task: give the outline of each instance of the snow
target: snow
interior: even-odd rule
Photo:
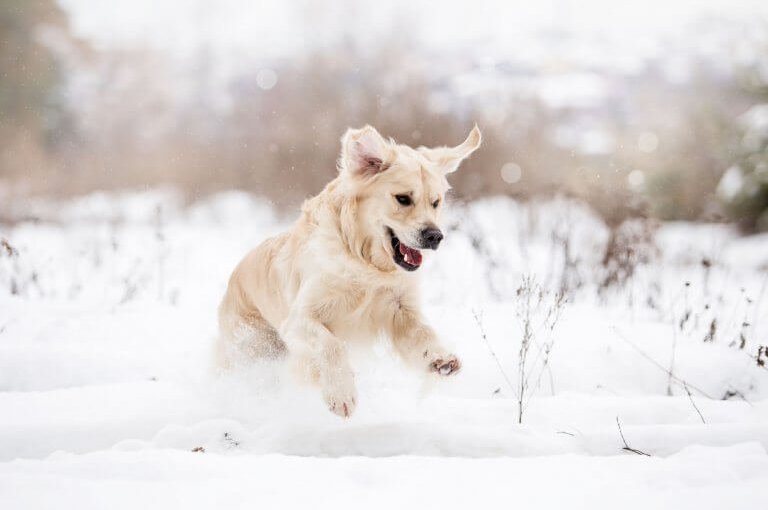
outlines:
[[[424,457],[398,457],[383,459],[352,458],[327,459],[280,456],[229,456],[172,451],[152,451],[139,454],[93,453],[81,457],[63,454],[45,463],[38,461],[16,461],[13,466],[17,484],[11,497],[26,508],[47,508],[84,495],[90,508],[144,508],[148,502],[158,508],[196,507],[229,508],[340,508],[364,506],[368,508],[480,508],[531,502],[538,508],[744,508],[753,507],[764,486],[768,457],[759,445],[749,444],[721,449],[690,448],[664,460],[629,457],[598,458],[571,455],[525,459],[471,459]]]
[[[297,384],[279,362],[268,362],[219,377],[210,366],[216,307],[232,267],[249,248],[291,223],[262,200],[240,192],[225,193],[188,205],[172,189],[138,193],[98,194],[62,202],[42,200],[11,204],[6,209],[31,220],[0,226],[0,235],[19,251],[17,256],[0,255],[0,507],[4,508],[331,507],[495,507],[503,504],[553,508],[763,508],[768,469],[768,373],[753,359],[768,333],[768,235],[741,238],[728,225],[661,224],[649,259],[623,287],[598,291],[608,229],[587,207],[564,199],[523,204],[504,198],[449,204],[444,247],[421,268],[427,319],[463,360],[463,372],[448,380],[424,377],[403,368],[384,341],[354,356],[360,405],[352,419],[342,420],[327,411],[316,391]],[[515,383],[521,328],[515,313],[520,279],[530,273],[549,291],[568,281],[572,290],[553,333],[552,355],[519,425]],[[569,240],[571,264],[565,264],[560,238]],[[625,451],[617,420],[629,446],[651,456]],[[489,349],[514,383],[508,386]],[[713,319],[718,325],[712,341],[705,341]],[[670,367],[679,383],[669,383],[666,370]]]

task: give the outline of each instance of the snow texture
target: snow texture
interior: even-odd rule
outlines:
[[[345,421],[326,411],[317,391],[294,382],[280,362],[265,363],[219,377],[211,367],[211,346],[216,333],[215,312],[230,271],[247,250],[290,224],[264,202],[242,193],[225,193],[188,206],[172,191],[95,195],[66,202],[38,201],[6,206],[5,215],[29,219],[0,227],[7,244],[0,254],[0,509],[77,508],[435,508],[531,507],[536,508],[764,508],[768,469],[768,372],[758,364],[760,345],[768,344],[768,236],[742,238],[726,225],[662,224],[651,245],[633,245],[635,255],[646,250],[647,258],[622,285],[605,285],[603,255],[611,232],[588,208],[565,200],[522,204],[503,198],[449,206],[444,247],[421,268],[427,319],[463,360],[462,373],[448,380],[420,376],[402,367],[384,340],[354,358],[360,401],[354,417]],[[548,367],[539,366],[539,380],[518,425],[517,358],[522,336],[517,290],[524,275],[533,275],[547,292],[568,288],[568,301],[554,330]]]

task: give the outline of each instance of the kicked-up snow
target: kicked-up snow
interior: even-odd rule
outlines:
[[[189,205],[171,191],[97,195],[64,202],[39,201],[5,205],[0,214],[19,220],[0,225],[0,378],[0,508],[394,508],[481,508],[502,506],[544,508],[765,508],[768,474],[768,236],[742,237],[728,226],[629,222],[613,232],[584,206],[564,200],[521,204],[504,198],[449,206],[444,245],[420,270],[428,320],[463,360],[462,372],[447,380],[405,370],[383,339],[354,355],[360,403],[354,416],[345,421],[327,411],[317,391],[294,382],[281,362],[266,362],[220,376],[211,365],[211,346],[216,334],[216,308],[232,268],[249,249],[291,223],[264,202],[243,193],[226,193]],[[522,372],[519,353],[525,337],[524,281],[534,282],[530,347]],[[554,307],[554,327],[539,328]],[[560,291],[566,301],[553,306]]]

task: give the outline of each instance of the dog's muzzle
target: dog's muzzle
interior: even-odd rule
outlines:
[[[420,234],[421,238],[420,240],[423,248],[436,250],[444,237],[442,233],[438,228],[434,227],[430,227],[422,230]]]

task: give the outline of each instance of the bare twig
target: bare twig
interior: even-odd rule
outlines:
[[[673,331],[672,348],[671,357],[669,367],[667,371],[668,372],[667,389],[667,395],[672,397],[672,386],[673,380],[672,376],[674,368],[675,360],[676,356],[677,340],[677,331],[673,326]]]
[[[675,382],[685,387],[686,386],[690,387],[703,396],[713,400],[713,397],[706,393],[706,392],[671,373],[670,371],[628,339],[614,326],[610,327],[620,339],[629,345],[639,354],[670,377]]]
[[[674,372],[674,367],[676,358],[677,338],[678,333],[674,317],[674,310],[672,311],[673,317],[673,325],[672,329],[673,333],[672,346],[672,350],[669,368],[668,371],[669,373],[667,383],[667,395],[672,397],[672,381],[673,383],[672,375]],[[683,288],[684,290],[684,312],[679,324],[680,333],[682,334],[685,325],[689,319],[691,314],[688,304],[688,289],[690,285],[690,282],[686,282]]]
[[[502,365],[498,357],[488,341],[484,326],[483,327],[482,316],[477,311],[473,310],[471,311],[480,331],[482,340],[483,340],[488,350],[495,362],[499,371],[504,379],[511,392],[514,392],[514,387],[509,377],[504,370]]]
[[[533,276],[523,276],[522,282],[516,293],[516,315],[522,327],[520,348],[518,354],[517,390],[518,410],[518,423],[522,423],[522,419],[528,403],[530,395],[539,388],[542,375],[549,365],[549,358],[554,343],[553,330],[559,319],[565,300],[565,295],[561,292],[551,294],[538,284]],[[531,357],[531,347],[535,348]],[[535,381],[535,385],[531,386],[531,381]],[[550,386],[554,387],[553,381]]]
[[[706,421],[703,415],[700,410],[697,406],[689,389],[687,385],[684,382],[683,386],[694,409],[695,409],[699,416],[702,422],[706,424]]]
[[[631,448],[627,442],[622,430],[619,418],[617,415],[616,421],[621,438],[623,442],[624,446],[622,450],[628,451],[636,454],[650,457],[651,455],[647,453],[637,449]]]

